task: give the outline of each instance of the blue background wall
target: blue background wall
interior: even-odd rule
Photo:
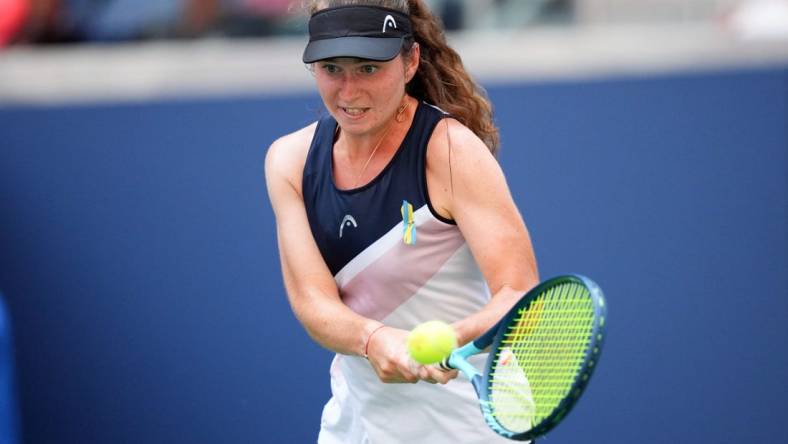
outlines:
[[[329,395],[328,366],[331,355],[309,341],[288,308],[279,273],[273,220],[263,181],[263,159],[269,142],[314,120],[322,106],[315,95],[117,105],[0,108],[0,287],[5,293],[14,329],[19,399],[25,442],[135,443],[314,442],[322,405]],[[568,420],[551,434],[550,443],[772,442],[783,433],[788,346],[788,66],[769,68],[600,80],[490,86],[504,145],[500,160],[533,237],[543,277],[574,271],[594,277],[605,289],[610,305],[610,331],[603,361],[587,393]]]

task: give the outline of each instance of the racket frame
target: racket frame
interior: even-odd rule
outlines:
[[[555,277],[542,282],[523,296],[499,322],[477,339],[455,350],[451,354],[441,365],[445,368],[458,369],[470,380],[479,398],[481,410],[488,425],[499,434],[512,440],[529,440],[544,435],[557,425],[571,410],[588,384],[598,361],[605,338],[606,324],[606,305],[603,293],[596,283],[583,275],[569,274]],[[512,432],[501,425],[495,418],[489,392],[491,371],[496,362],[498,351],[511,323],[518,316],[521,309],[527,309],[536,298],[549,288],[570,283],[579,284],[588,289],[594,311],[591,336],[581,368],[577,373],[573,384],[568,393],[550,415],[528,431],[521,433]],[[481,353],[492,345],[482,374],[467,359],[472,356]]]

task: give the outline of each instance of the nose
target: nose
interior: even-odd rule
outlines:
[[[340,100],[346,101],[350,102],[358,96],[359,89],[357,79],[350,73],[345,73],[341,80],[341,84],[339,90],[339,96]]]

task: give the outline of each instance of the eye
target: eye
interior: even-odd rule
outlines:
[[[337,65],[329,63],[325,63],[321,64],[321,69],[329,74],[336,74],[340,72],[341,72],[341,68]]]
[[[359,69],[359,71],[363,74],[367,74],[367,75],[375,73],[379,68],[375,65],[362,65]]]

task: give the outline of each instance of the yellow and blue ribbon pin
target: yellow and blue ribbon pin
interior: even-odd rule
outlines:
[[[403,200],[401,211],[403,219],[403,242],[407,245],[416,245],[416,227],[414,221],[414,216],[413,207],[407,200]]]

